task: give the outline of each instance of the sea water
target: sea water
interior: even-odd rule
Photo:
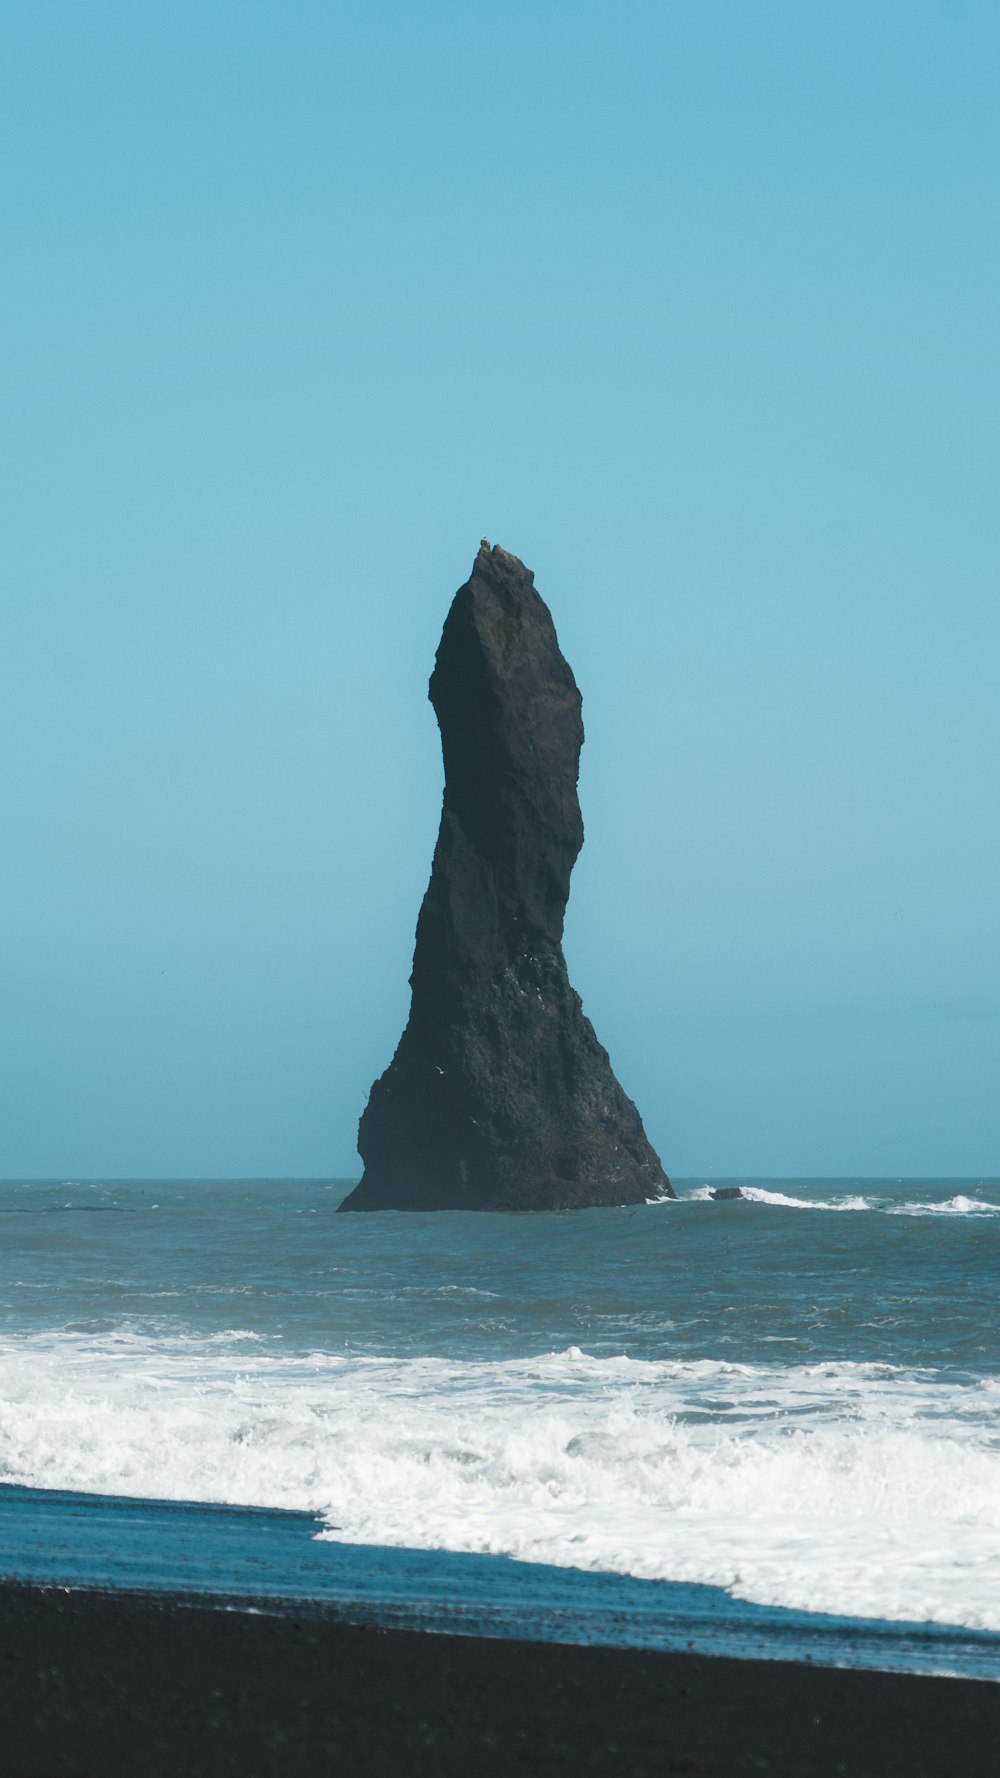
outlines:
[[[501,1573],[550,1576],[552,1600],[597,1587],[624,1642],[654,1595],[638,1582],[698,1586],[754,1612],[807,1614],[854,1625],[935,1625],[969,1633],[1000,1673],[1000,1181],[938,1180],[741,1181],[741,1200],[715,1201],[706,1182],[681,1182],[677,1202],[553,1215],[335,1215],[350,1181],[12,1181],[0,1184],[0,1482],[24,1546],[37,1489],[52,1491],[51,1509],[83,1493],[104,1497],[106,1534],[85,1578],[115,1578],[115,1544],[137,1539],[158,1585],[197,1583],[176,1552],[177,1517],[107,1512],[107,1501],[191,1502],[305,1513],[313,1563],[351,1546],[379,1550],[385,1589],[435,1590],[423,1552],[451,1552],[452,1573],[500,1575],[483,1557],[512,1557]],[[282,1584],[283,1555],[254,1586],[256,1593],[309,1593],[311,1582]],[[25,1572],[22,1556],[0,1536],[0,1572]],[[204,1538],[223,1539],[223,1520],[206,1518]]]

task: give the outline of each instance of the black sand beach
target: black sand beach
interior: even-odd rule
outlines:
[[[298,1778],[333,1772],[430,1778],[583,1772],[639,1778],[681,1773],[717,1778],[945,1778],[994,1778],[1000,1766],[1000,1685],[982,1682],[592,1647],[582,1648],[356,1627],[309,1613],[259,1614],[174,1598],[55,1589],[0,1584],[0,1766],[6,1778],[193,1778],[203,1775]]]

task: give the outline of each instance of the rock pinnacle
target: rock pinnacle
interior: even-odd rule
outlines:
[[[561,943],[571,872],[584,838],[576,785],[583,734],[580,694],[532,575],[517,558],[483,540],[468,582],[457,593],[446,619],[429,691],[441,730],[445,775],[443,810],[431,876],[418,919],[409,1020],[389,1068],[375,1083],[358,1129],[364,1176],[342,1210],[411,1209],[550,1210],[631,1203],[672,1193],[666,1175],[568,979]]]

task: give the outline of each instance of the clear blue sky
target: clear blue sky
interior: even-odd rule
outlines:
[[[426,683],[446,608],[484,533],[532,565],[584,694],[583,807],[588,836],[570,899],[566,955],[588,1011],[674,1175],[1000,1172],[1000,835],[997,818],[1000,10],[993,0],[532,0],[511,4],[221,0],[7,0],[0,25],[0,168],[4,440],[1,491],[0,1175],[354,1174],[356,1119],[404,1024],[414,926],[437,828],[442,768]]]

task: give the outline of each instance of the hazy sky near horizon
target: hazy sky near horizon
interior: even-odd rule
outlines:
[[[572,979],[671,1174],[1000,1174],[1000,836],[997,819],[1000,11],[994,0],[601,0],[347,5],[249,0],[8,0],[0,29],[0,173],[4,430],[0,538],[0,819],[6,840],[0,932],[0,1176],[356,1174],[356,1120],[405,1023],[414,928],[438,824],[442,766],[426,685],[447,605],[486,534],[532,566],[584,695],[583,848],[565,939]]]

